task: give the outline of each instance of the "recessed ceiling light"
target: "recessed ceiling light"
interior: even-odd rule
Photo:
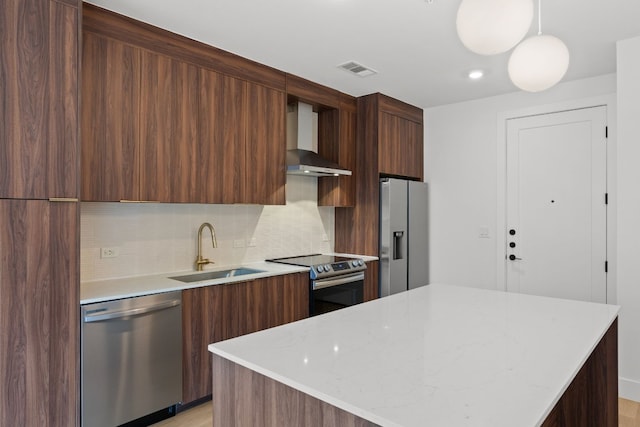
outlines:
[[[475,80],[479,79],[483,77],[484,73],[482,70],[473,70],[468,73],[468,77],[473,80]]]

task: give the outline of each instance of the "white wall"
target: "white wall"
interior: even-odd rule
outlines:
[[[426,109],[424,113],[425,129],[425,181],[430,182],[430,281],[492,289],[497,288],[497,256],[496,235],[498,191],[498,118],[506,113],[535,107],[567,103],[581,99],[614,94],[616,90],[616,78],[614,74],[594,78],[562,83],[547,91],[535,94],[520,92]],[[478,238],[482,227],[488,227],[490,238]]]
[[[203,236],[203,255],[215,261],[215,266],[231,265],[263,260],[270,257],[279,257],[318,252],[332,252],[334,247],[334,207],[317,207],[317,179],[311,177],[287,176],[287,202],[285,206],[230,205],[86,203],[81,204],[81,278],[83,282],[107,278],[126,277],[188,270],[192,270],[197,250],[197,230],[201,223],[209,222],[216,228],[218,248],[213,250],[208,232]],[[121,254],[116,258],[100,258],[100,250],[104,247],[118,247]],[[254,238],[256,246],[248,246]]]
[[[620,395],[640,402],[640,166],[640,37],[618,42],[617,47],[618,127],[618,231],[617,290],[619,303],[622,307],[619,322]]]

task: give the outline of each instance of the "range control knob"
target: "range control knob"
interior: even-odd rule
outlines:
[[[331,270],[331,266],[328,264],[327,263],[324,267],[326,272],[329,272]]]
[[[363,260],[358,260],[358,264],[361,266],[365,265],[364,264]]]
[[[352,265],[353,267],[357,267],[358,266],[358,262],[359,261],[356,260],[352,261]]]
[[[322,265],[318,265],[320,266],[317,266],[317,269],[318,273],[322,273],[324,271],[324,267]]]

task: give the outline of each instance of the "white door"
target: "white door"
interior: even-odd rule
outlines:
[[[507,210],[506,251],[507,290],[514,292],[606,303],[606,206],[605,202],[606,184],[606,106],[582,109],[507,120]]]

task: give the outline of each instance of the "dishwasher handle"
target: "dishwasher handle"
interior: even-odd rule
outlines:
[[[156,304],[141,307],[131,308],[123,310],[99,311],[92,313],[84,314],[84,323],[89,323],[109,320],[140,315],[175,307],[181,304],[181,300],[177,299],[167,301]]]

